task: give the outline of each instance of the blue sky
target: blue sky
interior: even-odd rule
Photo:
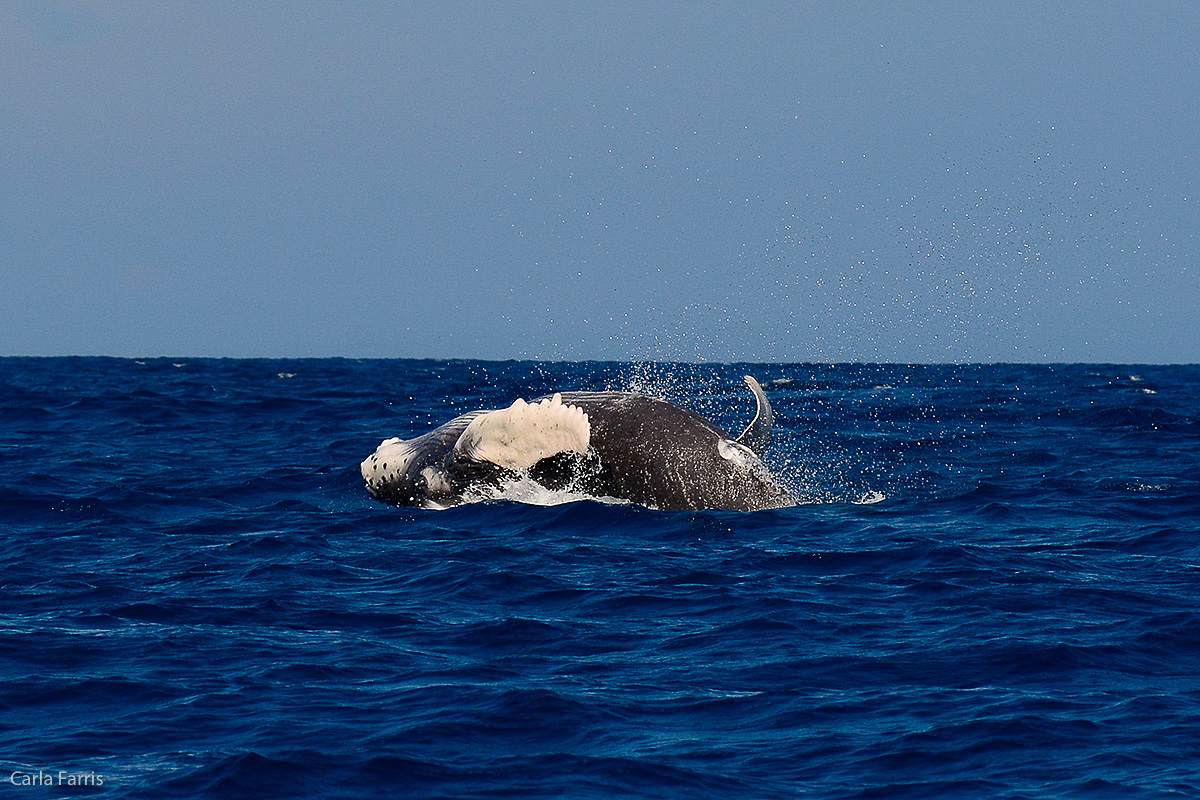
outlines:
[[[0,354],[52,354],[942,362],[1017,361],[1199,362],[1200,353],[1200,15],[1194,2],[944,3],[898,3],[5,3],[0,10],[0,220]]]

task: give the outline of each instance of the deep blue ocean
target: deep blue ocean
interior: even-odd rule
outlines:
[[[0,366],[0,775],[4,797],[191,798],[1145,798],[1200,797],[1200,366],[708,365],[423,361],[2,358]],[[666,397],[738,432],[754,412],[740,375],[757,375],[775,405],[775,440],[765,460],[803,502],[792,509],[758,512],[671,512],[586,500],[547,506],[495,501],[440,511],[391,508],[368,499],[357,466],[386,437],[419,435],[463,412],[566,389],[640,390]]]

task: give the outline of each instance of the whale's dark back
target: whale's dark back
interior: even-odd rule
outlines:
[[[709,509],[754,510],[792,505],[792,498],[771,477],[756,456],[746,448],[732,443],[732,436],[698,414],[656,398],[635,394],[604,392],[563,392],[562,401],[580,407],[588,416],[591,427],[591,447],[599,458],[598,470],[584,480],[583,488],[593,494],[620,497],[637,503],[666,510],[694,510]],[[733,458],[722,456],[722,441]]]

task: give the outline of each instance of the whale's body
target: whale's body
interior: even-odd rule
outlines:
[[[521,475],[549,489],[625,500],[662,510],[757,510],[792,505],[794,501],[763,466],[760,456],[769,439],[773,418],[770,405],[756,380],[745,377],[757,400],[757,416],[736,440],[709,420],[658,398],[623,392],[567,392],[526,403],[520,399],[507,409],[473,412],[459,417],[430,432],[410,440],[388,439],[360,467],[369,494],[377,500],[395,505],[441,507],[453,505]]]

